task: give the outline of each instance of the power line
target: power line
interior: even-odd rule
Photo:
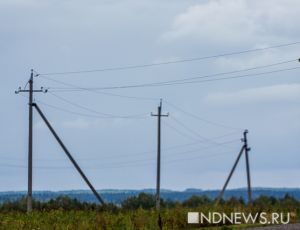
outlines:
[[[127,158],[131,156],[143,156],[143,154],[152,153],[157,152],[154,150],[150,151],[145,151],[136,153],[126,154],[111,154],[108,156],[102,156],[101,155],[101,159],[107,159],[122,158],[126,157]],[[183,154],[196,151],[209,149],[219,147],[222,145],[230,144],[241,140],[239,139],[236,139],[228,141],[224,142],[221,142],[220,145],[216,146],[210,146],[202,148],[198,148],[194,150],[190,151],[190,150],[184,152],[172,153],[165,153],[165,155],[172,155]],[[167,147],[161,149],[165,152],[169,152],[171,150],[180,148],[184,147],[197,145],[203,143],[203,140],[200,140],[188,143],[179,145],[174,145]],[[35,158],[35,160],[42,161],[60,161],[65,159],[63,158],[55,158],[57,159],[49,158]],[[227,134],[218,136],[211,138],[212,139],[220,139],[229,136],[231,136],[237,132],[232,132]],[[5,160],[20,161],[24,161],[24,159],[16,158],[0,157],[0,159]],[[77,158],[78,160],[85,161],[90,161],[99,160],[100,158],[96,158],[95,157],[91,158]]]
[[[300,68],[300,67],[295,67],[291,68],[279,69],[277,70],[264,72],[252,74],[239,75],[230,77],[218,78],[214,79],[210,79],[199,81],[192,81],[180,82],[172,84],[163,84],[166,85],[175,85],[186,84],[197,83],[210,82],[224,80],[235,79],[248,77],[265,75],[269,74],[282,72],[287,71],[295,70]]]
[[[239,75],[220,78],[207,79],[203,80],[186,81],[180,82],[176,82],[168,81],[171,83],[162,82],[158,82],[139,84],[130,85],[112,86],[103,87],[91,88],[85,88],[86,91],[87,89],[96,91],[99,90],[106,90],[125,89],[134,88],[155,87],[170,86],[177,85],[194,84],[201,83],[217,81],[221,81],[233,79],[244,78],[251,77],[255,77],[263,75],[270,75],[270,74],[282,72],[295,70],[300,68],[300,67],[295,67],[291,68],[288,68],[275,70],[251,74]],[[75,88],[76,89],[55,90],[55,92],[68,92],[81,91],[81,89]],[[208,77],[209,75],[205,76],[203,77]],[[49,78],[45,78],[49,80],[51,79]],[[53,89],[52,92],[54,92]]]
[[[117,71],[133,69],[136,69],[152,67],[157,66],[173,64],[189,62],[197,61],[216,58],[227,56],[230,56],[242,54],[254,52],[263,51],[270,49],[285,47],[295,45],[299,45],[300,41],[297,41],[297,42],[282,44],[267,47],[261,48],[251,49],[240,51],[231,52],[220,54],[207,56],[191,58],[182,59],[173,61],[169,61],[153,63],[149,64],[133,65],[124,66],[116,67],[104,68],[88,70],[71,71],[59,72],[51,72],[38,74],[43,76],[50,75],[70,75],[75,74],[92,73],[96,72]]]
[[[195,77],[184,78],[173,80],[167,81],[163,81],[151,83],[148,84],[166,84],[170,83],[183,82],[185,81],[198,79],[209,78],[219,76],[226,75],[254,70],[264,68],[280,65],[289,63],[294,62],[299,60],[296,59],[292,59],[290,60],[264,65],[256,66],[254,67],[237,70],[230,71],[218,73],[206,75]],[[47,77],[43,77],[46,78],[48,80],[68,86],[75,87],[76,89],[80,89],[87,90],[87,88],[83,88],[78,86],[72,85],[72,84],[56,80],[56,79],[49,78]],[[66,90],[66,89],[66,88],[53,88],[54,89]],[[72,88],[67,88],[68,90],[72,90]],[[121,95],[116,95],[119,96],[124,97]],[[154,98],[152,99],[156,100],[156,98]]]
[[[208,155],[204,157],[198,156],[197,156],[190,158],[176,159],[168,161],[167,164],[174,163],[179,163],[183,161],[186,161],[198,159],[205,159],[212,158],[218,156],[223,156],[225,154],[233,153],[230,151],[231,152],[227,151],[225,152],[224,152]]]
[[[108,164],[103,165],[99,165],[91,167],[82,167],[85,169],[92,169],[117,168],[128,167],[137,166],[148,165],[151,161],[151,165],[153,165],[155,160],[154,158],[149,158],[147,159],[137,160],[133,161],[121,162],[111,162],[115,164],[107,165]],[[186,160],[201,159],[209,158],[213,156],[217,156],[226,154],[232,152],[225,151],[227,152],[216,153],[218,154],[201,155],[193,157],[167,160],[166,159],[165,163],[169,163],[174,162]],[[65,166],[37,166],[33,168],[46,169],[73,169],[73,167]],[[25,165],[5,164],[1,164],[0,167],[8,167],[23,168],[27,168],[27,166]],[[184,154],[194,152],[199,152],[197,151],[202,150],[204,149],[199,149],[197,150],[182,152],[179,154]],[[135,164],[138,163],[140,164]]]
[[[134,115],[124,116],[122,116],[111,114],[100,112],[90,108],[83,106],[71,101],[64,98],[53,93],[54,92],[48,92],[52,95],[58,99],[73,106],[80,108],[93,113],[105,116],[105,117],[122,118],[135,118],[148,115],[146,114],[148,113]]]
[[[43,102],[39,100],[35,100],[40,103],[38,104],[43,104],[43,105],[59,111],[65,112],[70,114],[77,115],[85,117],[95,118],[108,119],[116,119],[114,118],[123,119],[146,119],[146,115],[145,117],[136,117],[136,115],[125,117],[114,117],[116,116],[111,117],[107,117],[91,114],[89,114],[81,113],[69,110],[56,106]]]
[[[218,145],[210,146],[202,148],[195,149],[191,150],[188,150],[183,152],[173,153],[165,154],[165,155],[169,156],[168,155],[172,156],[176,155],[180,155],[192,153],[198,152],[204,150],[205,150],[213,148],[217,148],[228,145],[233,143],[240,142],[240,139],[236,139],[232,140],[220,143]]]
[[[200,138],[203,140],[198,140],[200,139],[193,137],[195,136],[190,136],[186,134],[174,127],[168,124],[165,124],[170,128],[174,130],[185,137],[186,137],[189,139],[197,140],[196,142],[188,143],[190,144],[181,145],[177,145],[169,148],[177,148],[183,146],[191,145],[195,144],[202,143],[206,140],[208,140],[211,142],[217,143],[218,142],[214,142],[213,139],[217,139],[225,137],[233,134],[237,132],[232,132],[228,134],[223,135],[212,138],[207,138],[200,136]],[[72,114],[77,115],[88,117],[105,118],[112,118],[110,117],[106,117],[90,114],[79,113],[77,112],[72,111],[59,107],[49,104],[39,100],[36,101],[39,102],[39,103],[54,109]],[[127,118],[140,119],[144,117],[141,117],[139,118],[134,116],[132,117],[125,117]],[[176,119],[175,118],[173,119],[177,121],[177,123],[181,123]],[[139,155],[142,153],[136,153],[138,154],[133,154],[135,155]],[[164,150],[170,149],[168,148],[164,148]],[[147,152],[142,152],[145,153],[149,153],[149,151]],[[23,96],[22,94],[22,96],[26,98],[26,96]],[[198,136],[199,137],[199,135],[195,134]]]
[[[221,127],[226,129],[230,129],[240,131],[245,129],[233,127],[226,125],[222,124],[218,122],[211,121],[198,116],[199,115],[194,114],[190,112],[188,112],[179,107],[168,101],[164,101],[167,102],[165,103],[172,107],[176,109],[176,110],[181,112],[191,117],[193,117],[193,118],[201,121],[215,126]]]
[[[44,102],[40,100],[38,100],[34,99],[40,104],[44,104],[43,105],[59,111],[65,112],[70,114],[83,116],[85,117],[102,118],[108,118],[110,117],[105,117],[97,115],[91,114],[80,113],[75,111],[73,111],[63,108],[49,104]],[[22,96],[26,98],[29,98],[25,96],[20,94],[20,96]]]
[[[186,154],[214,148],[218,148],[222,146],[223,145],[228,145],[240,141],[240,139],[234,139],[232,140],[219,143],[219,145],[210,146],[199,148],[194,149],[181,152],[170,152],[170,150],[175,149],[182,147],[194,145],[200,143],[192,143],[181,145],[176,145],[161,149],[165,151],[170,153],[165,153],[166,156],[170,156]],[[153,153],[156,151],[144,151],[144,152],[129,154],[120,154],[118,155],[116,154],[108,156],[101,156],[101,159],[112,159],[127,158],[133,156],[140,156],[145,157],[141,154],[149,153]],[[62,158],[57,159],[59,158],[54,159],[50,158],[39,158],[34,160],[43,161],[63,161],[66,159]],[[100,160],[100,158],[96,158],[95,157],[91,158],[77,158],[77,160],[84,161],[91,161]],[[23,161],[23,159],[15,158],[0,157],[0,159],[5,160],[18,161]],[[152,158],[148,158],[144,159],[140,159],[139,161],[141,160],[154,159]],[[116,162],[119,163],[125,163],[123,162]],[[117,163],[115,162],[109,162],[112,163]]]
[[[52,93],[48,92],[52,95],[62,101],[78,108],[83,109],[85,110],[93,113],[96,114],[106,117],[109,116],[113,116],[110,114],[108,114],[96,111],[92,109],[88,108],[84,106],[79,105],[75,103],[63,98],[63,97],[58,96],[51,92]]]
[[[107,119],[116,119],[114,118],[123,119],[145,119],[149,116],[146,116],[149,113],[145,114],[147,113],[144,114],[145,116],[142,116],[142,114],[140,114],[129,116],[123,117],[109,116],[111,117],[100,115],[83,113],[66,109],[61,107],[50,104],[40,100],[37,100],[35,99],[36,102],[50,108],[55,110],[64,112],[69,114],[76,115],[84,117],[96,118]],[[25,98],[29,98],[23,95],[19,94],[21,96]]]
[[[192,133],[198,137],[204,140],[205,141],[210,142],[208,143],[219,145],[219,143],[211,139],[205,137],[201,135],[196,131],[192,129],[185,125],[185,124],[174,117],[172,117],[170,118],[185,129],[191,133]]]
[[[79,90],[92,92],[98,94],[102,94],[102,95],[118,97],[123,98],[139,100],[150,101],[156,101],[159,99],[157,98],[142,97],[132,96],[122,95],[113,93],[101,92],[92,90],[88,88],[82,87],[69,83],[68,83],[54,79],[46,77],[43,77],[43,78],[54,82],[60,84],[71,87],[72,88],[66,88],[69,89],[75,88]],[[48,90],[51,89],[67,89],[65,88],[49,87]],[[53,90],[52,91],[53,93]]]
[[[35,100],[39,103],[56,110],[75,115],[77,115],[85,117],[100,118],[104,119],[107,118],[112,118],[110,117],[105,117],[97,115],[91,114],[80,113],[75,111],[68,110],[64,108],[52,105],[48,103],[46,103],[40,100]],[[187,112],[176,106],[172,103],[166,101],[166,103],[179,111],[180,111],[188,115],[204,122],[206,122],[214,125],[223,127],[224,128],[229,128],[240,131],[242,129],[235,128],[225,125],[211,121],[201,118],[196,115],[189,112]],[[189,139],[191,139],[191,136],[189,136],[184,133],[180,131],[176,128],[168,124],[166,125],[169,126],[169,127],[185,137]],[[212,138],[215,139],[225,137],[229,135],[235,134],[237,131],[235,132],[231,132],[231,133],[216,137]],[[126,117],[129,119],[144,119],[147,117],[135,117],[139,115],[134,115],[131,117]],[[19,94],[25,98],[27,98],[27,97],[21,94]],[[196,143],[199,143],[199,140],[197,139]],[[192,137],[194,140],[197,138]],[[176,147],[181,147],[177,145]],[[139,155],[140,153],[136,154]],[[52,95],[54,95],[53,92]],[[203,140],[200,141],[203,142]]]
[[[208,138],[203,137],[202,136],[202,140],[198,141],[203,144],[205,141],[209,141],[213,144],[215,145],[207,147],[204,149],[214,147],[218,147],[228,143],[232,143],[232,141],[226,142],[215,142],[214,139],[219,139],[217,138]],[[169,124],[168,122],[164,121],[164,125],[165,125],[169,128],[173,130],[182,136],[188,139],[196,140],[197,139],[193,136],[188,135],[184,132],[183,132],[175,127]],[[228,136],[228,134],[226,135],[219,136],[219,138],[220,138]],[[205,140],[203,140],[203,138],[205,138]],[[237,140],[232,140],[235,141]],[[200,150],[202,149],[197,149]]]
[[[230,136],[236,133],[237,133],[237,131],[222,135],[210,138],[207,138],[200,135],[201,141],[200,139],[193,136],[190,136],[181,131],[173,126],[165,122],[166,125],[170,128],[174,130],[181,135],[189,139],[197,140],[194,142],[182,145],[177,145],[162,149],[165,151],[169,149],[192,145],[202,143],[206,140],[210,140],[211,141],[215,139],[219,139],[225,137]],[[54,109],[68,113],[87,117],[106,118],[112,118],[110,117],[106,117],[90,114],[79,113],[74,111],[69,110],[56,106],[46,103],[40,100],[35,100],[39,103]],[[215,124],[216,125],[220,125],[225,127],[229,127],[221,124],[206,120],[203,119],[194,114],[185,111],[174,105],[169,102],[165,102],[168,104],[177,109],[185,113],[203,121]],[[143,117],[138,118],[136,114],[131,117],[125,117],[127,118],[138,119],[142,119]],[[172,119],[174,120],[182,126],[183,126],[183,123],[174,118]],[[134,155],[139,155],[143,153],[155,152],[153,151],[146,151],[141,153],[133,154]],[[187,130],[191,132],[190,128],[188,128],[184,126]],[[26,96],[19,94],[25,98],[27,98]],[[198,136],[199,138],[199,133],[195,135]],[[195,131],[191,131],[194,133],[195,134]]]
[[[234,74],[236,73],[245,72],[249,71],[254,70],[271,67],[285,64],[295,62],[298,60],[296,59],[292,59],[290,60],[284,61],[270,64],[257,66],[254,67],[237,70],[230,71],[226,72],[218,73],[209,75],[194,77],[192,77],[180,79],[169,81],[161,82],[164,83],[169,83],[186,81],[191,80],[207,78],[219,76],[224,75]],[[199,75],[198,73],[197,75]]]
[[[193,139],[191,140],[195,140],[197,139],[193,136],[191,136],[185,133],[173,126],[168,123],[169,122],[164,121],[164,125],[165,125],[171,129],[175,131],[183,137],[184,137],[190,140]],[[203,140],[201,140],[202,142],[203,144]]]

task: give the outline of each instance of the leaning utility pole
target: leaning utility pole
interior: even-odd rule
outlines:
[[[105,203],[101,196],[100,195],[93,186],[84,173],[81,169],[78,164],[72,156],[71,154],[64,144],[55,131],[39,107],[36,103],[33,103],[32,106],[35,107],[35,108],[45,123],[55,138],[65,153],[76,169],[87,184],[94,194],[95,196],[102,205],[105,205]]]
[[[28,148],[28,183],[27,202],[27,211],[28,213],[32,211],[32,152],[33,140],[32,135],[33,137],[33,109],[32,105],[33,101],[33,93],[36,92],[48,92],[46,91],[48,90],[44,91],[42,87],[40,90],[34,90],[33,87],[33,82],[34,72],[32,68],[30,78],[28,82],[29,86],[29,90],[19,88],[15,93],[17,94],[23,92],[28,92],[29,94],[29,129]]]
[[[160,178],[161,160],[161,117],[167,117],[170,115],[168,114],[164,115],[160,112],[162,112],[162,99],[160,100],[160,104],[158,107],[158,113],[156,114],[151,113],[151,116],[157,116],[158,120],[158,127],[157,132],[158,130],[157,137],[157,172],[156,189],[156,208],[158,212],[160,209]]]
[[[252,196],[251,183],[250,174],[249,157],[248,152],[249,154],[250,149],[248,146],[247,136],[248,132],[248,130],[245,130],[243,133],[243,138],[240,140],[244,143],[232,168],[221,191],[218,197],[217,196],[216,204],[218,204],[222,198],[229,182],[232,176],[241,157],[244,151],[245,151],[246,162],[247,180],[248,199],[248,203],[251,204],[252,202]]]

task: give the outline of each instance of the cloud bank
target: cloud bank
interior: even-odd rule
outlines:
[[[169,31],[163,34],[163,39],[170,41],[184,39],[201,41],[205,43],[216,42],[231,44],[248,42],[253,40],[261,42],[261,45],[265,45],[265,41],[275,39],[288,40],[291,36],[300,35],[300,28],[295,25],[295,20],[300,13],[300,2],[296,0],[279,1],[257,0],[250,1],[246,0],[213,0],[191,6],[184,12],[176,16]]]

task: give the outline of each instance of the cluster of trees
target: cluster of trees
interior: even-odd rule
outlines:
[[[33,203],[33,208],[40,211],[55,210],[75,210],[108,211],[112,212],[141,209],[148,210],[154,209],[155,205],[155,196],[150,194],[141,193],[137,196],[131,197],[125,200],[119,205],[109,204],[102,206],[94,203],[82,202],[74,198],[71,198],[67,196],[60,196],[45,202],[34,200]],[[300,201],[299,201],[288,195],[284,196],[286,197],[280,198],[261,196],[253,201],[252,209],[267,210],[271,208],[284,208],[292,210],[298,210],[300,207]],[[186,200],[187,201],[180,202],[168,200],[161,200],[161,205],[162,209],[183,208],[212,207],[216,201],[204,196],[193,196]],[[0,211],[26,211],[26,197],[15,201],[6,201],[0,205]],[[246,202],[241,198],[233,197],[227,200],[221,200],[220,205],[222,207],[246,207]]]

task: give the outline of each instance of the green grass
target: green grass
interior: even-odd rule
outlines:
[[[26,206],[26,198],[18,201],[3,203],[0,207],[0,230],[21,230],[25,229],[36,230],[40,229],[43,230],[69,230],[67,229],[89,230],[154,230],[158,229],[158,215],[154,208],[155,206],[155,197],[145,194],[141,194],[137,197],[129,198],[119,207],[109,204],[103,207],[95,204],[81,203],[77,200],[66,197],[59,197],[54,200],[46,202],[33,202],[35,211],[30,214],[25,214]],[[207,223],[203,224],[187,224],[187,213],[191,211],[197,211],[207,215],[210,212],[216,212],[229,214],[234,212],[253,213],[267,212],[269,220],[272,212],[283,213],[291,212],[291,222],[300,222],[300,202],[287,195],[281,199],[277,199],[270,197],[260,197],[256,199],[252,205],[247,205],[243,201],[233,198],[227,201],[224,201],[217,206],[210,200],[205,197],[193,197],[182,203],[167,203],[163,202],[161,213],[163,230],[181,230],[210,229],[217,230],[244,229],[259,226],[258,224],[229,225],[217,227]]]
[[[16,230],[26,229],[45,230],[64,230],[68,229],[89,230],[97,229],[98,230],[131,230],[135,229],[142,230],[154,230],[158,229],[157,224],[157,213],[153,210],[145,210],[139,209],[141,210],[112,213],[111,212],[83,211],[65,211],[61,210],[45,211],[35,211],[28,215],[28,214],[20,212],[14,212],[0,213],[0,229],[7,230],[11,229]],[[207,229],[221,230],[238,229],[246,229],[244,228],[259,226],[258,224],[212,227],[203,227],[192,225],[188,225],[186,219],[186,212],[181,210],[166,210],[162,212],[163,225],[163,229],[167,230],[172,229]]]

